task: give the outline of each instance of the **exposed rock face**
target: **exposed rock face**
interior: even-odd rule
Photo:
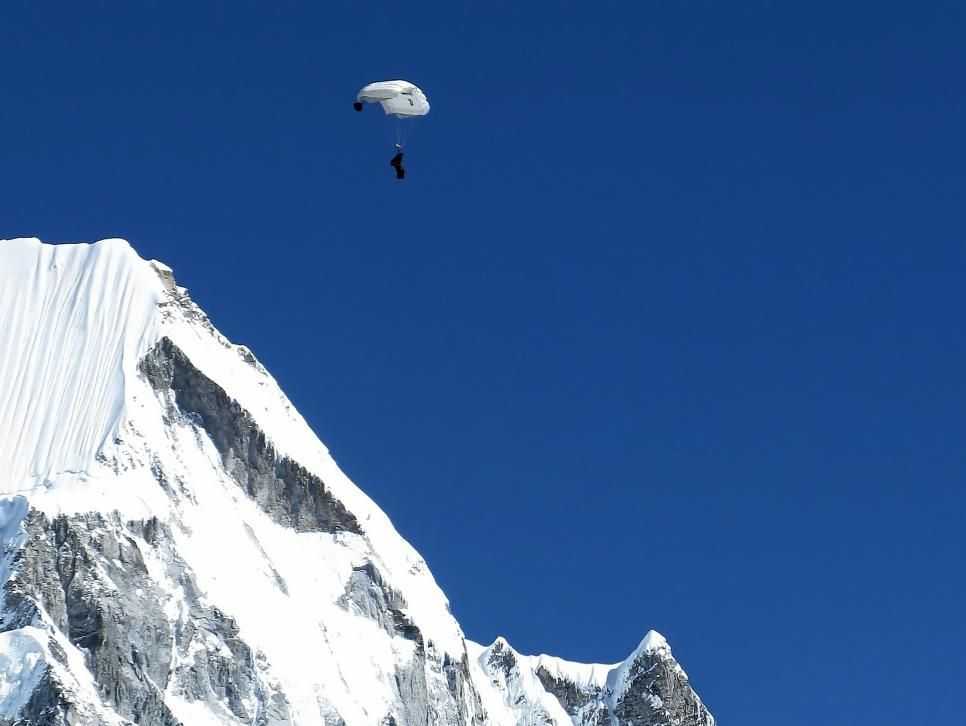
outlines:
[[[14,575],[4,585],[5,607],[0,627],[4,631],[45,624],[47,620],[82,653],[103,703],[115,713],[132,722],[152,726],[173,726],[179,723],[165,704],[166,692],[178,693],[193,701],[210,701],[224,704],[230,712],[246,723],[288,723],[284,694],[266,689],[258,673],[258,658],[240,638],[233,620],[220,611],[202,606],[190,574],[171,554],[171,536],[156,520],[124,523],[97,513],[49,519],[41,513],[31,512],[25,520],[26,541],[13,560]],[[27,723],[72,723],[71,700],[53,674],[49,674],[32,695]],[[165,576],[176,582],[193,608],[172,623],[160,607],[168,595],[146,566],[146,557],[152,560],[174,563]],[[50,640],[52,653],[66,667],[66,658],[56,640]]]
[[[349,532],[360,534],[361,530],[354,516],[341,503],[328,494],[324,483],[290,458],[279,456],[251,416],[218,385],[199,371],[181,350],[167,338],[162,338],[141,362],[140,369],[156,391],[172,391],[177,410],[183,415],[194,418],[210,437],[223,459],[225,468],[245,491],[279,524],[292,527],[298,531]]]
[[[547,692],[555,696],[569,716],[578,723],[589,724],[605,723],[604,719],[607,715],[607,708],[602,705],[604,692],[602,687],[594,685],[579,685],[575,682],[551,673],[544,666],[538,666],[535,670],[536,675]],[[591,719],[588,714],[588,706],[593,708],[595,718]]]
[[[413,623],[409,621],[403,610],[406,605],[404,597],[385,583],[381,574],[372,562],[367,562],[354,568],[344,595],[340,600],[340,604],[348,610],[366,617],[376,622],[390,635],[398,635],[421,644],[422,635]]]
[[[432,643],[427,644],[422,633],[405,613],[405,598],[388,585],[373,563],[368,562],[353,570],[340,604],[350,612],[369,618],[390,635],[412,641],[415,648],[414,666],[401,669],[397,675],[395,687],[400,702],[403,706],[401,720],[389,714],[385,723],[408,724],[436,723],[443,724],[467,724],[482,720],[479,698],[470,679],[466,655],[458,663],[445,653],[439,658],[434,652]]]
[[[39,726],[67,726],[71,724],[80,723],[78,716],[62,686],[49,670],[43,677],[31,695],[30,699],[21,711],[17,720],[0,720],[0,724],[4,726],[24,726],[35,724]],[[93,720],[88,722],[93,726],[100,726],[104,723],[95,716]]]
[[[174,724],[156,687],[142,688],[143,683],[159,683],[162,690],[168,678],[171,634],[154,629],[153,623],[162,622],[149,601],[142,604],[134,601],[136,590],[150,583],[137,547],[126,533],[120,533],[107,525],[101,515],[93,514],[71,521],[62,516],[50,522],[44,515],[32,512],[25,521],[27,540],[14,561],[16,573],[5,585],[6,604],[14,606],[16,617],[5,618],[3,628],[8,629],[41,624],[45,616],[86,656],[86,664],[97,681],[106,685],[103,692],[118,710],[134,720],[150,724]],[[34,692],[45,704],[43,711],[48,712],[57,700],[53,692],[45,698]]]
[[[658,650],[643,653],[631,664],[628,674],[626,691],[615,705],[614,714],[620,724],[633,724],[637,726],[713,726],[714,720],[691,688],[684,672],[666,650]]]

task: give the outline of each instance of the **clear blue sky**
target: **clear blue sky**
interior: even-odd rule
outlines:
[[[966,18],[962,3],[493,2],[452,0],[438,3],[142,3],[5,3],[0,11],[0,236],[37,235],[52,241],[128,237],[144,255],[166,260],[226,334],[256,351],[349,472],[425,555],[469,636],[485,642],[502,633],[519,649],[581,660],[620,661],[652,626],[665,633],[721,723],[760,726],[959,724],[966,660],[964,560],[966,349],[963,321],[966,260]],[[415,133],[404,184],[391,179],[389,138],[377,112],[353,113],[352,94],[368,80],[407,77],[427,90],[434,108]]]

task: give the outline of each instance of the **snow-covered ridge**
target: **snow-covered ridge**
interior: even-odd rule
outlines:
[[[624,661],[612,665],[578,663],[547,655],[529,656],[518,653],[503,637],[498,637],[489,647],[467,641],[468,650],[483,704],[487,707],[489,722],[501,726],[515,726],[519,724],[640,724],[671,723],[681,723],[685,726],[714,726],[714,720],[688,685],[687,676],[674,658],[666,639],[658,632],[650,630]],[[643,718],[641,702],[647,703],[643,709],[659,720],[633,720]],[[672,694],[675,703],[666,703],[661,695]],[[628,713],[636,715],[627,721]]]
[[[542,654],[537,656],[526,656],[527,660],[535,671],[541,669],[557,679],[569,681],[581,686],[605,686],[608,673],[621,664],[588,664],[572,662],[553,656]]]
[[[549,676],[581,686],[597,687],[616,686],[625,671],[642,655],[657,653],[668,658],[673,657],[668,643],[665,637],[655,630],[650,630],[635,649],[623,661],[614,664],[580,663],[545,654],[535,655],[523,655],[514,650],[505,638],[499,635],[489,647],[473,643],[473,647],[478,654],[495,650],[508,650],[521,662],[535,672],[541,670]]]

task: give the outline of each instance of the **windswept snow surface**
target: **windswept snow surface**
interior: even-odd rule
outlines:
[[[21,491],[64,471],[84,472],[99,452],[115,438],[125,413],[125,393],[140,358],[157,338],[157,306],[161,296],[160,280],[123,240],[106,240],[94,245],[44,245],[34,238],[0,241],[0,382],[0,492]]]
[[[603,687],[606,683],[609,672],[620,665],[592,664],[578,663],[564,660],[557,657],[543,654],[536,656],[527,656],[527,661],[534,670],[543,669],[550,675],[559,680],[571,682],[580,687]]]

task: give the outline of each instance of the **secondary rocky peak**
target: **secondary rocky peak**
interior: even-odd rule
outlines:
[[[669,650],[668,642],[661,634],[654,630],[650,630],[645,636],[634,653],[655,652],[661,650]]]
[[[507,640],[502,636],[497,636],[493,642],[490,647],[491,650],[498,650],[511,649],[509,644]]]
[[[691,687],[687,675],[675,659],[665,638],[655,631],[650,631],[631,655],[613,671],[608,680],[610,710],[619,723],[631,723],[643,726],[655,726],[670,723],[685,726],[714,726],[714,719]]]
[[[517,666],[517,659],[515,651],[510,647],[508,642],[503,637],[498,637],[494,642],[487,650],[485,657],[488,669],[497,669],[502,672],[503,676],[507,678],[511,677],[513,672]]]

